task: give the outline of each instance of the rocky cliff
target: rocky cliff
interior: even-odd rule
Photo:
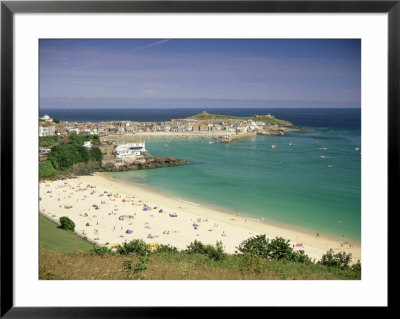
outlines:
[[[103,168],[108,171],[112,171],[114,172],[118,171],[122,171],[142,169],[147,169],[152,168],[173,166],[184,165],[189,164],[189,162],[178,158],[172,157],[163,157],[147,156],[140,160],[135,160],[130,162],[128,161],[118,161],[117,159],[114,161],[109,161],[103,164]]]

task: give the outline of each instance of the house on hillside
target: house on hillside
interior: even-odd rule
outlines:
[[[39,125],[39,135],[40,137],[47,136],[52,136],[56,134],[55,131],[55,125]]]
[[[116,158],[124,159],[128,159],[129,160],[134,159],[141,155],[141,152],[145,151],[145,142],[143,141],[130,141],[132,142],[128,142],[117,144],[113,152]]]

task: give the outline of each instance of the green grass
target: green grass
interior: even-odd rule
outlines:
[[[230,120],[228,119],[235,120],[250,120],[262,122],[269,124],[276,125],[274,124],[285,126],[292,126],[294,125],[290,122],[283,120],[277,119],[273,117],[272,118],[265,115],[253,116],[245,117],[239,116],[225,115],[215,114],[205,113],[201,113],[190,117],[188,117],[192,119],[203,120]]]
[[[60,279],[69,280],[179,280],[361,280],[361,274],[350,269],[343,270],[316,264],[279,261],[251,260],[242,255],[230,255],[222,261],[216,261],[202,254],[186,254],[182,252],[172,253],[157,253],[146,257],[135,254],[124,255],[112,254],[102,256],[78,252],[67,254],[40,250],[40,264],[39,279],[54,280]]]
[[[50,251],[55,251],[64,254],[75,252],[79,250],[84,252],[88,252],[95,246],[83,238],[76,235],[71,231],[59,229],[57,224],[43,216],[44,215],[39,214],[39,241],[40,249],[44,249]]]
[[[39,164],[39,178],[41,179],[53,177],[57,175],[58,173],[58,172],[53,166],[51,162],[47,160],[48,161],[43,162]]]
[[[61,137],[56,135],[52,136],[45,136],[39,137],[39,146],[44,147],[51,147],[59,143],[61,139]]]
[[[101,254],[90,251],[96,246],[76,235],[72,232],[57,228],[56,224],[40,214],[40,233],[39,278],[43,280],[132,280],[142,279],[153,280],[292,280],[361,280],[361,271],[356,271],[350,268],[343,269],[306,262],[302,263],[282,260],[267,260],[252,254],[227,255],[219,261],[204,253],[189,253],[185,251],[163,252],[148,253],[147,256],[141,256],[136,253],[119,254],[117,253]]]

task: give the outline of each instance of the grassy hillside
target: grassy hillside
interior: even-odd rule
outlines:
[[[119,247],[116,252],[112,252],[106,248],[101,248],[93,245],[71,232],[58,229],[57,225],[40,215],[40,238],[39,279],[91,280],[136,280],[140,279],[161,280],[279,280],[287,279],[294,280],[361,280],[361,269],[350,267],[327,266],[322,264],[312,262],[299,253],[295,259],[283,259],[275,260],[280,256],[269,258],[259,255],[255,251],[231,255],[224,253],[222,246],[203,245],[199,242],[195,242],[189,245],[186,250],[179,250],[170,246],[161,246],[155,251],[141,240],[136,240]],[[282,251],[282,241],[279,241],[279,248],[274,253],[283,254],[290,253],[285,247]],[[256,239],[256,246],[241,248],[252,249],[261,245],[260,237]]]
[[[308,264],[283,261],[266,261],[253,256],[243,255],[231,255],[220,261],[216,261],[201,254],[185,254],[181,252],[157,253],[145,258],[136,254],[124,255],[107,255],[101,256],[94,254],[85,254],[81,252],[64,255],[56,252],[42,251],[40,253],[40,279],[90,280],[128,280],[132,279],[151,280],[273,280],[359,280],[361,274],[350,269],[343,270],[312,263]]]
[[[205,112],[203,112],[190,117],[189,116],[190,119],[203,120],[251,120],[256,121],[263,122],[267,124],[275,125],[276,124],[280,126],[286,126],[290,127],[294,126],[291,122],[278,119],[272,116],[272,117],[266,115],[262,115],[246,117],[235,116],[229,115],[213,114]]]
[[[78,251],[88,252],[93,249],[94,245],[70,231],[67,231],[57,228],[57,224],[40,214],[39,215],[39,239],[40,249],[56,252],[63,254],[71,253]]]

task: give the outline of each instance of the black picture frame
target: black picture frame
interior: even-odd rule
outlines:
[[[201,13],[243,12],[250,13],[262,12],[267,13],[388,13],[388,126],[389,130],[388,147],[388,218],[398,211],[396,200],[399,183],[399,160],[400,128],[399,124],[400,84],[400,0],[390,1],[363,0],[349,1],[316,1],[312,0],[302,1],[260,0],[262,1],[1,1],[1,217],[1,313],[1,317],[10,318],[96,318],[161,317],[192,317],[191,308],[178,308],[174,307],[164,308],[125,307],[121,308],[111,307],[59,307],[54,308],[40,307],[13,307],[13,226],[13,147],[13,22],[15,13],[118,13],[122,12],[143,13]],[[208,308],[197,309],[196,314],[206,315],[211,314],[219,316],[226,314],[226,308],[221,307],[212,309]],[[234,311],[238,315],[248,315],[249,309],[241,308]],[[388,234],[393,234],[389,228],[395,226],[388,221]],[[295,310],[297,315],[301,312],[308,309],[302,308]],[[388,248],[391,242],[388,236]],[[389,309],[391,302],[389,297],[388,303]]]

